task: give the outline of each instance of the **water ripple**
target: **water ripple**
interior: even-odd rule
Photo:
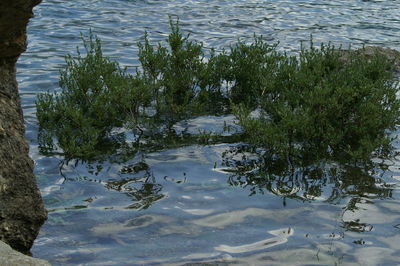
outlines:
[[[202,42],[206,48],[225,48],[240,39],[249,40],[255,32],[270,42],[280,42],[280,49],[298,51],[301,41],[309,40],[311,34],[315,43],[332,41],[336,45],[379,45],[400,50],[400,18],[396,10],[400,10],[400,1],[338,0],[334,1],[300,0],[174,0],[170,1],[148,0],[45,0],[34,9],[35,15],[29,25],[29,46],[18,62],[18,79],[26,124],[26,136],[30,144],[30,154],[35,161],[38,182],[48,207],[53,209],[32,250],[34,255],[50,260],[54,265],[76,264],[93,265],[167,263],[190,261],[219,260],[223,263],[278,265],[283,261],[293,264],[318,264],[331,265],[343,262],[347,264],[380,264],[394,265],[400,263],[392,251],[397,249],[399,229],[395,226],[400,224],[397,200],[356,205],[359,209],[342,213],[341,206],[320,202],[309,205],[286,199],[283,206],[280,198],[260,194],[249,199],[247,191],[229,187],[226,182],[230,170],[219,167],[221,155],[228,147],[224,144],[208,147],[195,146],[149,154],[146,158],[150,168],[145,171],[121,173],[121,166],[106,162],[102,168],[87,170],[88,165],[60,166],[62,158],[39,155],[36,138],[38,128],[36,120],[34,100],[39,92],[59,90],[58,83],[59,70],[65,65],[64,56],[68,53],[76,55],[76,47],[81,45],[80,32],[87,34],[90,28],[103,40],[104,54],[117,60],[132,71],[138,65],[137,44],[147,30],[153,42],[165,42],[169,32],[168,17],[180,17],[182,31],[190,34],[192,39]],[[225,123],[234,124],[233,116],[221,117],[202,117],[177,126],[188,126],[191,133],[219,128]],[[276,246],[265,253],[259,251],[283,243],[284,250]],[[392,182],[400,181],[398,167],[394,170],[397,176]],[[129,206],[136,207],[140,203],[140,211],[125,208]],[[135,165],[141,158],[132,158],[130,164]],[[60,175],[59,167],[64,167],[64,177]],[[152,203],[150,209],[142,209]],[[270,231],[275,228],[283,228],[278,231]]]

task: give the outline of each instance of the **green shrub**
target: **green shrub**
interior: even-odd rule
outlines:
[[[392,72],[385,57],[377,54],[371,60],[366,60],[362,55],[362,50],[357,52],[353,51],[336,49],[331,45],[321,45],[320,49],[315,48],[312,43],[309,49],[302,47],[299,57],[287,56],[280,57],[276,67],[269,70],[271,73],[262,90],[257,92],[259,101],[252,109],[242,104],[236,105],[234,109],[240,124],[247,133],[252,144],[263,147],[273,156],[288,157],[304,160],[308,157],[367,159],[374,155],[385,155],[389,151],[391,139],[389,131],[394,129],[399,120],[399,101],[396,97],[398,87]],[[251,116],[249,112],[258,107],[261,114],[257,117]],[[249,85],[258,88],[259,84]]]
[[[180,32],[179,22],[170,20],[171,31],[165,48],[160,42],[154,47],[145,32],[144,42],[138,44],[141,69],[131,76],[115,62],[102,54],[100,40],[90,35],[88,40],[83,39],[86,55],[81,55],[78,50],[78,57],[67,56],[65,69],[61,71],[60,83],[61,91],[53,94],[49,92],[39,95],[36,104],[40,129],[39,136],[41,148],[51,150],[55,139],[68,156],[91,156],[110,143],[123,141],[119,136],[111,134],[113,128],[130,125],[134,128],[138,127],[139,135],[143,128],[165,128],[169,132],[176,121],[203,114],[220,114],[233,111],[247,138],[242,140],[265,150],[265,156],[283,161],[296,160],[313,162],[317,159],[368,159],[372,156],[384,156],[389,154],[391,140],[390,133],[399,121],[399,101],[396,97],[398,87],[387,59],[379,53],[369,59],[365,57],[362,50],[356,51],[337,49],[330,44],[315,48],[311,41],[309,49],[302,46],[298,56],[277,52],[277,44],[271,45],[264,42],[261,37],[254,37],[253,44],[240,41],[218,55],[213,48],[209,57],[203,50],[202,44],[190,40]],[[153,130],[159,134],[170,133]],[[256,111],[256,116],[252,115],[252,111]]]
[[[189,35],[185,36],[182,35],[179,28],[179,21],[173,22],[170,18],[170,25],[171,31],[167,41],[168,47],[163,47],[160,43],[155,47],[150,44],[147,33],[145,34],[144,43],[139,43],[139,57],[143,70],[143,76],[148,84],[153,90],[156,103],[156,109],[161,116],[165,114],[170,117],[180,116],[192,110],[196,101],[194,100],[199,91],[199,85],[202,79],[201,75],[206,64],[204,62],[203,47],[201,43],[194,42],[189,40]]]
[[[270,45],[264,42],[261,36],[259,37],[254,36],[254,42],[250,44],[240,41],[235,45],[231,47],[229,56],[230,62],[230,66],[228,71],[226,71],[226,81],[231,84],[230,93],[230,98],[232,102],[236,104],[240,103],[247,106],[251,105],[258,104],[260,99],[259,96],[262,95],[272,79],[279,60],[285,58],[285,55],[279,54],[276,49],[278,44]]]
[[[100,40],[96,38],[90,33],[88,41],[82,36],[86,54],[82,55],[78,49],[78,56],[74,59],[70,54],[66,58],[66,66],[60,73],[60,82],[61,92],[53,94],[49,92],[39,95],[36,102],[37,116],[40,126],[39,139],[42,147],[53,148],[53,138],[57,137],[59,145],[65,153],[77,156],[90,156],[99,144],[110,139],[110,133],[113,128],[123,126],[127,116],[137,114],[140,106],[147,105],[151,99],[146,87],[140,77],[128,75],[117,63],[106,57],[102,53]]]

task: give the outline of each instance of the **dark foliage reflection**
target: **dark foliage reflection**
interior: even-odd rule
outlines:
[[[280,196],[284,199],[288,198],[304,200],[324,199],[328,202],[335,202],[346,197],[351,196],[348,208],[352,209],[356,208],[357,199],[361,197],[372,198],[387,198],[392,196],[392,188],[383,181],[382,176],[385,170],[385,166],[371,161],[365,162],[359,162],[351,164],[337,161],[302,162],[291,160],[281,160],[267,155],[260,150],[253,149],[251,146],[238,146],[224,153],[223,158],[223,164],[228,168],[231,173],[227,182],[233,186],[238,186],[250,189],[250,195],[268,192]]]
[[[132,199],[133,203],[125,207],[128,209],[147,209],[155,202],[165,197],[165,196],[162,192],[163,186],[157,182],[155,177],[152,172],[149,165],[148,165],[143,158],[138,162],[125,165],[119,171],[116,178],[110,178],[108,173],[111,169],[109,168],[110,164],[114,164],[117,162],[110,162],[106,163],[105,161],[89,162],[81,160],[71,161],[63,161],[60,168],[61,173],[66,180],[73,181],[83,181],[101,183],[108,190],[115,191],[123,193]],[[74,168],[74,177],[70,177],[68,173],[63,173],[68,167]],[[88,172],[89,176],[77,174],[80,171]],[[105,164],[109,165],[108,167]]]

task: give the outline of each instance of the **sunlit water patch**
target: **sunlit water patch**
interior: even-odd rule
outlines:
[[[29,50],[19,58],[18,77],[27,130],[26,135],[30,143],[30,154],[35,161],[37,179],[49,213],[49,219],[43,227],[32,249],[33,256],[50,260],[54,265],[76,264],[99,265],[124,265],[154,263],[169,264],[210,261],[229,264],[270,265],[304,264],[329,265],[337,264],[356,265],[399,264],[400,206],[399,200],[400,162],[394,159],[388,171],[379,173],[375,190],[358,190],[363,184],[352,185],[340,179],[313,182],[310,178],[301,183],[301,173],[297,177],[297,182],[283,190],[276,184],[293,180],[274,180],[269,190],[249,179],[244,183],[236,178],[234,165],[224,165],[223,154],[236,145],[226,144],[204,146],[190,145],[147,153],[133,152],[129,159],[122,163],[117,160],[88,163],[77,161],[65,162],[63,157],[47,157],[39,154],[36,137],[38,132],[34,101],[38,92],[58,90],[58,71],[63,66],[65,53],[76,53],[75,47],[81,44],[80,32],[87,33],[90,27],[103,41],[104,53],[132,69],[138,65],[136,43],[142,39],[145,29],[154,41],[164,41],[168,34],[168,15],[179,16],[183,32],[191,33],[191,38],[203,42],[206,47],[226,48],[239,38],[251,38],[252,33],[261,34],[267,41],[280,42],[281,49],[298,50],[302,41],[308,40],[312,34],[315,43],[332,41],[335,45],[379,45],[400,50],[400,20],[396,10],[400,10],[399,1],[252,1],[236,0],[195,1],[115,0],[98,1],[88,0],[67,1],[57,0],[45,0],[35,10],[36,17],[29,24]],[[203,117],[176,124],[175,129],[179,132],[186,131],[193,134],[221,131],[228,124],[236,132],[233,116],[220,117]]]

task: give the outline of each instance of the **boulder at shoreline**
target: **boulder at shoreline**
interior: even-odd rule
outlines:
[[[30,257],[14,250],[8,245],[0,240],[0,266],[23,266],[50,266],[50,265],[47,261],[35,258]]]
[[[23,115],[16,78],[16,63],[20,54],[26,50],[26,27],[29,20],[33,15],[32,10],[34,6],[38,4],[41,0],[0,0],[0,7],[0,240],[6,243],[16,250],[28,254],[41,226],[46,219],[47,215],[40,192],[37,186],[33,170],[34,165],[32,160],[28,155],[29,147],[24,137],[25,132]],[[1,255],[0,262],[5,258]]]

